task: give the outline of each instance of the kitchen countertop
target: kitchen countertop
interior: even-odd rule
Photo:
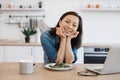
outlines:
[[[120,74],[114,74],[106,75],[90,76],[79,76],[76,74],[80,71],[85,71],[84,67],[85,69],[85,67],[94,66],[98,66],[102,64],[76,64],[72,65],[75,67],[71,70],[65,71],[55,71],[49,70],[45,68],[44,69],[44,65],[43,63],[39,63],[34,70],[33,74],[27,74],[29,75],[21,74],[19,72],[19,63],[0,63],[0,80],[120,80]]]
[[[98,48],[96,47],[101,48],[103,47],[104,48],[110,48],[112,46],[118,45],[119,47],[120,43],[83,43],[82,46],[85,47],[95,47]]]
[[[40,46],[40,43],[30,42],[31,43],[19,42],[0,42],[0,46]]]
[[[106,47],[106,48],[110,47],[114,45],[120,45],[119,43],[83,43],[82,46],[85,47]]]
[[[41,44],[39,43],[33,42],[27,43],[19,41],[8,41],[0,40],[0,46],[41,46]],[[115,45],[120,45],[120,43],[82,43],[82,47],[109,47]]]

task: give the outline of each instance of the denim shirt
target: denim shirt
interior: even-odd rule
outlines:
[[[41,41],[41,44],[43,48],[44,52],[44,63],[55,63],[56,57],[57,59],[57,54],[59,47],[60,42],[60,38],[56,35],[50,35],[49,31],[46,31],[42,33],[40,37]],[[73,62],[74,64],[77,59],[77,49],[72,47],[72,49],[74,56],[74,60]]]

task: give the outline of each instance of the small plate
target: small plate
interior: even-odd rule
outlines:
[[[71,64],[67,64],[71,67],[61,68],[52,68],[49,66],[53,66],[57,63],[49,63],[51,64],[46,64],[44,67],[51,70],[60,71],[70,70],[73,69],[73,65]]]

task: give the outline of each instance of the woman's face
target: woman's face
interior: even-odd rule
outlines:
[[[66,34],[71,33],[77,31],[79,23],[79,18],[76,16],[72,15],[68,15],[66,16],[60,21],[59,22],[60,29],[61,27],[62,29]]]

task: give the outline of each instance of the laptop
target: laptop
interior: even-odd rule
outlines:
[[[91,67],[93,66],[89,67],[84,68],[86,69],[93,72],[100,74],[109,74],[116,73],[120,73],[120,45],[113,45],[115,46],[111,46],[107,56],[105,62],[103,66],[95,66]]]

